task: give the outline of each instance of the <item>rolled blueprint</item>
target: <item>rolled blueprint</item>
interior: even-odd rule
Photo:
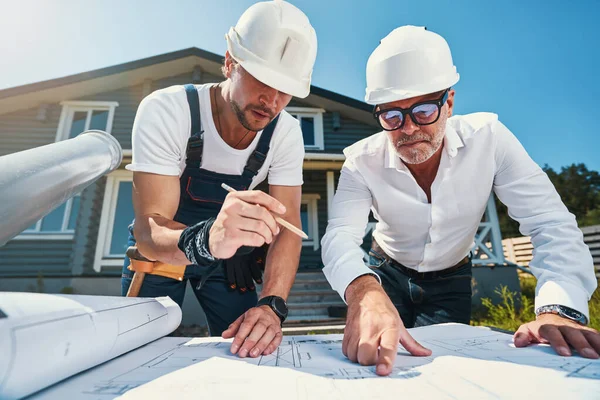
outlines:
[[[118,168],[122,160],[122,149],[117,140],[108,133],[97,130],[89,130],[74,138],[0,157],[0,247],[26,229],[38,220],[52,211],[74,195],[80,192],[100,177]]]
[[[17,399],[27,396],[68,377],[95,366],[164,336],[175,330],[180,324],[182,315],[180,307],[168,297],[154,298],[136,298],[103,296],[63,295],[7,292],[0,294],[0,399]]]

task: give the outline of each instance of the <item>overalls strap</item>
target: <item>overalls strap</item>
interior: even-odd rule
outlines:
[[[203,147],[203,134],[199,104],[199,95],[195,85],[191,84],[184,85],[190,110],[191,124],[190,138],[188,140],[186,151],[186,163],[188,167],[199,168],[201,164]]]

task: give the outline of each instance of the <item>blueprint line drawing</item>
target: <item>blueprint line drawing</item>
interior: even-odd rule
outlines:
[[[388,377],[377,377],[374,366],[363,366],[350,362],[342,353],[342,335],[286,336],[275,353],[254,358],[240,358],[230,353],[231,340],[216,338],[185,338],[165,337],[65,381],[33,396],[32,400],[76,398],[93,400],[112,399],[119,395],[123,400],[174,397],[180,399],[195,398],[200,392],[208,398],[228,399],[234,393],[244,392],[250,398],[255,398],[247,390],[247,386],[258,387],[260,381],[271,389],[261,399],[283,397],[302,400],[318,397],[346,400],[352,398],[389,399],[389,394],[401,391],[412,399],[427,398],[513,398],[538,397],[547,391],[551,398],[564,394],[568,399],[587,398],[595,399],[600,391],[600,360],[557,356],[549,346],[513,347],[511,335],[459,324],[449,324],[409,330],[416,340],[434,352],[430,357],[412,357],[400,345],[392,374]],[[273,385],[273,377],[282,375],[281,387]]]

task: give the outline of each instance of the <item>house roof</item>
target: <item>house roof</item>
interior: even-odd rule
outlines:
[[[32,108],[43,104],[60,102],[140,84],[149,79],[154,80],[189,72],[198,66],[204,71],[219,76],[223,60],[222,56],[194,47],[111,66],[68,76],[0,90],[0,115],[19,110]],[[310,94],[303,102],[332,111],[336,111],[371,125],[376,125],[371,115],[371,106],[361,101],[324,89],[312,85]]]

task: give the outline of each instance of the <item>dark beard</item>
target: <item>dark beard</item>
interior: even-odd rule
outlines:
[[[268,124],[268,122],[265,126],[258,128],[251,126],[247,118],[246,117],[244,111],[240,107],[235,101],[231,100],[230,104],[233,111],[236,115],[238,120],[242,126],[246,129],[250,131],[255,131],[257,132],[265,128]],[[253,108],[269,114],[270,118],[269,124],[274,117],[270,111],[270,110],[265,109],[257,107]]]

